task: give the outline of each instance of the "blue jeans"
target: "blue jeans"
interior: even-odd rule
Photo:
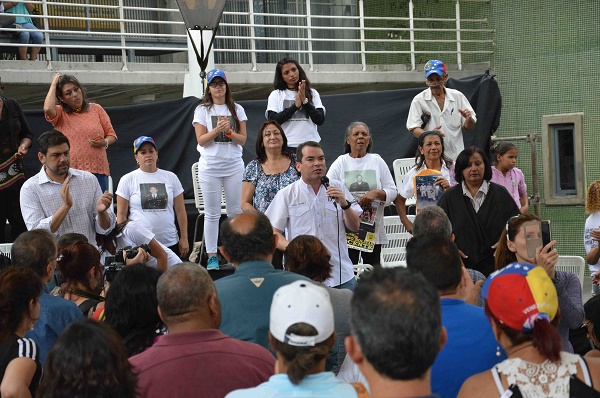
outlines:
[[[108,176],[103,174],[92,173],[97,179],[100,185],[102,193],[103,193],[108,190]]]
[[[37,44],[43,44],[43,35],[40,31],[33,32],[21,31],[19,30],[17,34],[18,39],[20,44],[30,44],[28,43]],[[31,23],[22,23],[21,26],[25,29],[38,29]]]
[[[339,289],[348,289],[352,291],[354,291],[355,288],[357,283],[356,278],[357,277],[353,277],[352,279],[340,285],[336,286],[334,286],[334,288]]]

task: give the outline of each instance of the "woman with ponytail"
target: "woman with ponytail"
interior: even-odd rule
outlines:
[[[491,274],[482,288],[482,295],[486,301],[485,310],[499,345],[503,347],[508,358],[490,370],[471,376],[462,386],[459,397],[487,397],[512,396],[507,391],[526,398],[545,397],[559,398],[564,397],[597,396],[585,394],[594,393],[593,388],[600,385],[600,360],[594,359],[585,361],[579,356],[561,350],[561,340],[556,327],[560,319],[559,300],[554,284],[545,270],[541,267],[530,264],[515,262]]]
[[[557,242],[553,240],[544,246],[542,242],[540,221],[537,216],[528,213],[508,219],[505,230],[501,235],[497,245],[495,256],[495,266],[498,271],[513,262],[526,263],[537,265],[544,269],[554,284],[558,297],[558,301],[561,314],[561,320],[558,324],[558,331],[562,341],[562,350],[574,353],[573,346],[569,340],[569,329],[577,329],[582,325],[584,314],[581,283],[576,275],[570,272],[557,271],[555,267],[558,261],[558,253],[554,246]],[[535,254],[531,257],[528,252],[527,241],[532,239],[538,242]],[[527,226],[527,238],[525,230]]]

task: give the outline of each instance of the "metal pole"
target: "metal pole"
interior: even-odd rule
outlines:
[[[460,7],[459,0],[457,0],[456,3],[455,10],[456,8],[456,28],[457,48],[457,59],[458,71],[462,70],[462,66],[461,41],[460,43],[461,38],[461,34],[460,11]]]
[[[409,0],[409,21],[410,31],[409,30],[410,37],[410,47],[411,67],[411,71],[416,71],[415,49],[414,24],[414,5],[412,0]]]
[[[365,41],[365,35],[364,12],[364,5],[363,0],[359,0],[359,15],[360,37],[361,58],[362,68],[362,72],[366,71],[366,55],[365,50],[366,52]]]
[[[252,71],[255,72],[257,71],[257,66],[256,45],[256,41],[255,28],[251,26],[250,29],[250,37],[251,37],[250,41],[252,53],[251,51],[251,57]],[[249,0],[248,5],[249,3],[249,24],[253,26],[255,21],[254,10],[254,3],[253,5],[254,0]]]
[[[46,59],[48,64],[47,67],[48,69],[52,70],[52,60],[50,42],[49,23],[47,18],[43,18],[44,30],[45,30],[44,35],[47,46],[45,47]],[[48,5],[46,0],[42,0],[42,5],[43,15],[46,16],[48,15]]]
[[[120,24],[120,34],[121,32],[120,38],[122,49],[121,48],[122,56],[122,60],[123,64],[122,68],[123,72],[128,70],[127,63],[127,56],[125,48],[124,48],[126,44],[125,41],[125,23],[121,21],[119,24]],[[124,19],[124,15],[123,0],[119,0],[118,4],[119,8],[119,16],[122,21]]]
[[[312,28],[311,19],[311,4],[310,0],[306,0],[306,8],[307,18],[306,22],[307,26],[308,51],[309,59],[309,70],[312,71],[314,70],[314,66],[312,42],[312,33],[311,26]]]

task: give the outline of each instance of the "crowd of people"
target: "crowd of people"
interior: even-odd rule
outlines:
[[[343,138],[344,153],[328,167],[317,128],[325,122],[325,107],[298,61],[286,57],[277,64],[273,90],[255,143],[256,159],[245,166],[242,159],[247,117],[242,106],[235,103],[225,72],[216,68],[207,73],[207,92],[191,117],[200,155],[198,178],[205,204],[206,265],[188,262],[189,247],[182,185],[176,174],[158,167],[158,145],[152,137],[140,136],[132,143],[137,169],[123,176],[116,187],[116,215],[108,185],[109,168],[106,151],[118,138],[103,107],[86,100],[84,87],[71,75],[55,75],[44,104],[45,117],[54,127],[37,138],[41,171],[24,182],[22,160],[34,140],[17,101],[0,97],[0,165],[16,172],[0,178],[0,191],[14,235],[10,263],[0,271],[0,394],[4,397],[134,397],[197,396],[223,398],[292,396],[345,397],[539,397],[600,396],[600,313],[598,295],[583,305],[581,283],[574,274],[557,270],[556,240],[544,240],[540,218],[528,212],[527,191],[522,172],[516,168],[517,147],[509,143],[496,144],[492,162],[481,148],[463,146],[462,132],[475,129],[477,116],[463,93],[444,87],[448,76],[444,63],[433,59],[424,66],[428,88],[414,98],[406,127],[419,139],[414,166],[397,187],[384,160],[374,152],[374,134],[364,122],[351,122]],[[383,208],[395,204],[401,224],[413,235],[406,245],[406,267],[386,268],[379,263],[381,247],[388,242],[381,220]],[[600,181],[588,189],[585,243],[595,294],[600,280]],[[442,193],[436,205],[419,207],[413,222],[407,216],[406,200],[419,195],[420,178],[426,178]],[[374,266],[357,280],[353,265],[361,260]],[[577,329],[587,332],[587,349],[572,342]],[[234,274],[216,277],[223,262],[233,265]],[[221,222],[221,192],[227,203],[227,218]],[[365,247],[354,246],[347,233],[364,240]]]

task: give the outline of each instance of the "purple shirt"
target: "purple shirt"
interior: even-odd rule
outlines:
[[[519,169],[515,167],[507,172],[505,177],[496,167],[492,167],[492,177],[491,181],[500,185],[504,186],[508,191],[516,203],[519,208],[522,206],[519,200],[520,196],[527,194],[527,187],[524,180],[524,176],[523,172]]]

